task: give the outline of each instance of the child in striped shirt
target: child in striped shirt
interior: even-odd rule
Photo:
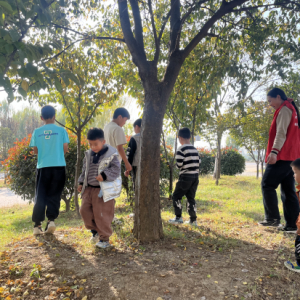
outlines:
[[[178,149],[176,153],[176,165],[180,170],[180,175],[174,192],[172,197],[173,201],[173,205],[175,210],[175,218],[169,220],[169,223],[175,224],[179,224],[183,223],[182,216],[182,209],[181,200],[183,196],[187,196],[187,210],[190,216],[190,220],[185,222],[192,225],[197,226],[196,206],[195,197],[199,181],[199,167],[201,161],[197,150],[190,142],[191,134],[189,128],[183,128],[179,130],[178,137],[179,141],[181,145]]]

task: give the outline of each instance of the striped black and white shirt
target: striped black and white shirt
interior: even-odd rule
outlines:
[[[199,168],[201,160],[197,150],[193,145],[189,144],[185,144],[181,146],[177,149],[176,156],[176,165],[179,170],[180,168],[180,175],[187,174],[199,174]]]

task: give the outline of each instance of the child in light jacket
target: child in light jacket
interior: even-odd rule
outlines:
[[[83,162],[82,172],[78,180],[79,184],[78,189],[82,197],[82,204],[80,209],[80,213],[83,219],[86,228],[91,230],[92,234],[91,242],[96,244],[97,247],[102,248],[110,247],[109,239],[112,234],[112,229],[111,224],[114,217],[115,198],[119,197],[121,192],[121,179],[120,172],[121,168],[118,156],[118,151],[111,146],[106,144],[103,130],[98,128],[93,128],[88,131],[87,137],[90,147],[86,152]]]

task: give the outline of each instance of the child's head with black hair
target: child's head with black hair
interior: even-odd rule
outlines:
[[[300,184],[300,158],[297,159],[291,163],[291,166],[293,170],[294,174],[295,181],[299,184]]]
[[[127,109],[122,107],[121,108],[117,108],[114,112],[113,119],[113,121],[121,127],[123,127],[125,125],[126,121],[130,119],[130,115]]]
[[[189,129],[190,128],[181,128],[178,133],[178,138],[181,145],[188,144],[190,143],[191,133]]]
[[[138,119],[133,123],[134,131],[136,134],[140,133],[141,129],[142,121],[141,117],[140,119]]]
[[[90,128],[87,134],[87,139],[89,143],[90,147],[90,148],[93,152],[97,153],[102,150],[106,142],[104,138],[104,131],[100,128]]]
[[[45,105],[41,110],[41,119],[47,124],[56,122],[55,121],[55,108],[53,106],[49,105]]]

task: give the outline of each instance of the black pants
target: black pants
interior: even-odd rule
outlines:
[[[45,220],[45,210],[48,220],[53,220],[57,218],[59,214],[60,203],[61,199],[61,195],[64,188],[66,175],[65,167],[47,167],[45,168],[37,169],[36,186],[36,192],[33,211],[32,222],[39,223]]]
[[[295,256],[298,266],[300,266],[300,236],[298,235],[296,235],[295,244]]]
[[[267,165],[262,181],[262,188],[263,200],[265,212],[265,220],[271,220],[276,219],[280,220],[280,215],[278,205],[278,201],[276,189],[280,183],[281,185],[281,197],[283,204],[284,215],[286,222],[286,227],[296,227],[296,221],[299,215],[299,203],[296,194],[294,178],[292,169],[290,165],[292,161],[277,161],[276,164],[271,165]]]
[[[197,219],[196,212],[196,207],[195,196],[197,189],[199,181],[198,177],[200,176],[196,173],[195,175],[191,174],[192,175],[180,175],[178,182],[177,182],[175,190],[172,197],[173,201],[173,205],[175,210],[175,213],[176,217],[181,217],[182,213],[182,209],[181,200],[183,196],[187,196],[187,210],[190,216],[190,218],[192,222],[196,220]]]

